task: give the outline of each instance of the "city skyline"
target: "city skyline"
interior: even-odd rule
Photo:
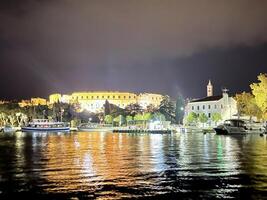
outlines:
[[[67,93],[74,91],[103,90],[112,90],[138,92],[148,92],[165,94],[175,97],[179,92],[185,97],[199,98],[205,96],[205,87],[209,79],[213,82],[215,94],[220,94],[223,87],[229,88],[231,94],[249,90],[249,84],[256,81],[259,72],[266,72],[267,39],[266,18],[265,10],[267,2],[257,1],[236,1],[225,4],[207,0],[205,4],[197,6],[194,1],[144,1],[140,2],[115,0],[111,2],[97,1],[38,1],[34,0],[20,1],[13,0],[0,2],[0,20],[2,27],[0,33],[0,46],[1,80],[0,99],[27,99],[31,97],[46,97],[50,94],[58,92]]]

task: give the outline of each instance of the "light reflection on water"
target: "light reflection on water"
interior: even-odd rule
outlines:
[[[34,196],[44,198],[70,198],[74,197],[97,198],[104,198],[157,197],[166,196],[170,197],[191,198],[250,198],[254,199],[263,198],[267,195],[267,148],[266,136],[261,137],[257,134],[244,136],[220,136],[213,134],[190,133],[166,135],[156,134],[91,133],[17,133],[6,135],[0,134],[0,197],[8,198],[14,195]]]

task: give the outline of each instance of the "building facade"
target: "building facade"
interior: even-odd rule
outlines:
[[[22,100],[18,103],[20,107],[32,106],[47,105],[47,100],[43,98],[35,97],[37,98],[32,98],[29,100]]]
[[[37,98],[39,97],[35,98],[31,98],[31,104],[34,106],[43,105],[47,105],[47,100],[43,98]]]
[[[108,91],[93,91],[91,92],[75,92],[70,95],[53,94],[49,96],[49,104],[53,104],[59,102],[73,104],[79,104],[82,110],[86,110],[92,112],[99,112],[103,111],[103,107],[106,101],[119,107],[124,109],[127,105],[138,103],[144,110],[147,106],[152,105],[155,107],[159,106],[163,96],[159,94],[145,93],[137,94],[128,92]]]
[[[224,120],[234,118],[236,118],[238,112],[237,111],[237,107],[236,102],[234,98],[229,96],[226,89],[222,90],[222,95],[214,96],[213,95],[213,87],[210,81],[207,87],[207,97],[199,99],[192,100],[188,102],[186,107],[185,118],[186,118],[189,113],[193,112],[197,114],[198,115],[202,113],[204,113],[208,118],[208,123],[212,125],[212,120],[211,118],[214,113],[219,113],[221,116],[223,121]]]

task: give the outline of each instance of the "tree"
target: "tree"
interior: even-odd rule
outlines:
[[[124,109],[123,109],[116,105],[112,104],[110,104],[110,115],[113,115],[111,116],[116,117],[120,115],[125,115],[125,113]]]
[[[143,112],[142,108],[139,104],[135,103],[136,104],[130,104],[125,107],[125,111],[126,115],[136,116],[134,115],[139,114]]]
[[[0,114],[0,126],[4,126],[8,124],[8,115],[7,117],[6,113],[2,112]]]
[[[106,115],[104,120],[106,124],[112,124],[113,120],[113,117],[110,115]]]
[[[15,126],[16,122],[17,122],[16,117],[13,113],[12,115],[9,115],[8,118],[11,125],[11,126]]]
[[[158,112],[154,113],[152,116],[152,120],[157,121],[166,121],[165,116],[162,114]]]
[[[149,113],[153,113],[157,111],[157,109],[153,104],[149,104],[146,108],[145,111]]]
[[[144,113],[143,118],[143,120],[150,121],[152,118],[152,114],[150,113]]]
[[[120,126],[122,126],[125,122],[125,117],[122,115],[120,115],[113,119],[114,123],[115,122]]]
[[[163,114],[167,120],[174,122],[175,120],[175,110],[173,102],[171,102],[170,97],[166,95],[166,96],[163,97],[163,99],[160,104],[159,108],[159,112]]]
[[[136,114],[134,117],[135,122],[136,121],[140,121],[143,120],[143,115],[141,114]]]
[[[111,111],[110,102],[109,104],[108,100],[106,100],[104,106],[103,104],[104,109],[104,113],[105,117],[106,115],[110,115]]]
[[[240,94],[237,94],[235,97],[236,102],[237,100],[237,104],[238,116],[243,115],[249,115],[251,120],[253,116],[256,116],[257,118],[261,118],[261,111],[258,106],[257,106],[255,97],[252,94],[244,92]]]
[[[255,102],[257,106],[258,106],[262,113],[262,118],[266,120],[267,118],[267,74],[260,74],[258,77],[258,79],[259,83],[254,83],[250,85],[251,89],[252,89],[252,93],[255,97]]]
[[[208,118],[206,114],[204,113],[200,113],[199,118],[198,116],[199,121],[203,124],[204,127],[204,125],[208,120]]]
[[[126,118],[127,125],[131,120],[132,122],[133,118],[131,115],[127,115]]]
[[[198,115],[194,112],[190,112],[186,118],[187,125],[188,124],[195,124],[196,123],[198,119]]]
[[[183,97],[180,95],[178,95],[176,102],[175,117],[176,121],[178,124],[182,124],[183,120],[184,114],[185,101]]]
[[[215,124],[216,126],[217,124],[221,119],[222,121],[222,117],[220,113],[212,113],[211,118],[213,122],[214,120]]]

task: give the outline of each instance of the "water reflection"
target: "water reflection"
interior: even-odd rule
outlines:
[[[187,198],[202,197],[214,199],[219,198],[247,197],[252,198],[264,197],[267,193],[267,145],[266,136],[262,138],[258,135],[252,135],[232,137],[212,134],[191,133],[167,135],[155,134],[91,133],[18,133],[0,136],[0,196],[7,197],[13,194],[35,195],[48,198],[53,197],[67,198],[76,197],[109,198],[165,196]]]

